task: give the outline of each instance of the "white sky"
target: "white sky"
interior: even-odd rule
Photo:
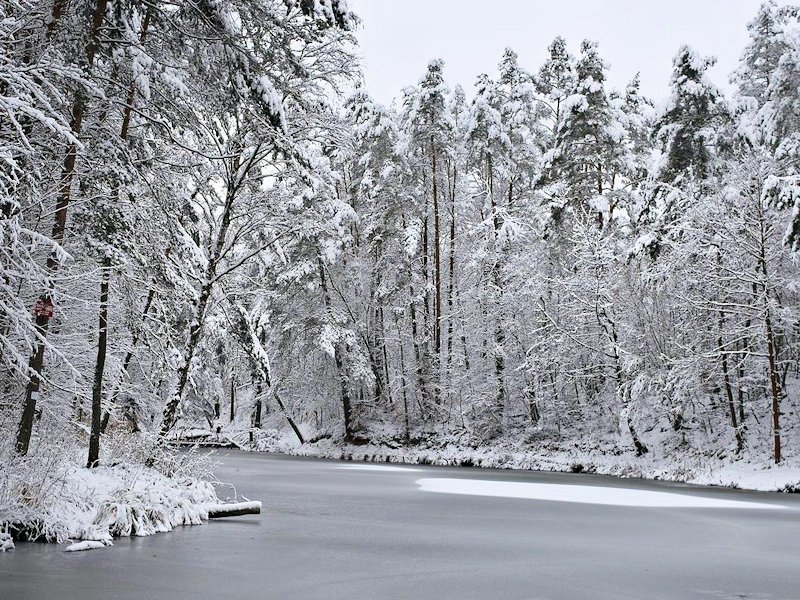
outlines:
[[[702,54],[716,56],[719,61],[709,75],[720,88],[729,89],[728,80],[748,39],[746,25],[756,14],[761,0],[348,0],[348,4],[363,20],[358,36],[363,56],[367,89],[378,101],[389,104],[402,88],[418,82],[431,58],[444,58],[445,76],[451,86],[460,83],[470,97],[476,75],[485,72],[493,75],[505,47],[510,46],[518,53],[523,67],[536,72],[546,56],[548,44],[557,34],[565,37],[572,53],[577,55],[582,39],[597,39],[601,55],[609,65],[608,80],[611,88],[622,89],[637,71],[641,72],[642,92],[658,102],[667,96],[672,58],[681,44],[689,44]]]

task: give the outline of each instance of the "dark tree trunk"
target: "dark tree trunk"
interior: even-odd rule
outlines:
[[[768,282],[769,278],[766,253],[767,239],[764,211],[759,211],[760,240],[759,238],[759,264],[763,277],[762,285],[763,299],[763,310],[769,371],[772,417],[773,441],[773,456],[775,464],[781,463],[782,458],[780,416],[780,397],[775,338],[773,328],[771,314]]]
[[[259,382],[257,389],[256,395],[256,399],[254,415],[253,420],[253,428],[260,429],[262,424],[262,420],[263,400],[261,395],[262,391],[261,383]]]
[[[438,183],[437,166],[437,154],[433,136],[431,136],[432,191],[433,202],[434,232],[434,290],[435,294],[434,303],[434,353],[438,364],[441,351],[441,323],[442,309],[441,276],[441,241]]]
[[[769,308],[766,308],[764,317],[766,333],[767,352],[768,358],[772,407],[773,445],[774,459],[775,465],[782,461],[781,441],[780,414],[780,394],[779,389],[774,336]]]
[[[641,441],[636,430],[631,412],[629,387],[624,383],[622,365],[618,350],[619,341],[616,326],[614,321],[606,315],[604,315],[608,325],[601,324],[609,334],[614,362],[614,372],[618,393],[621,393],[625,414],[627,427],[635,448],[637,457],[649,453],[647,446]]]
[[[718,340],[718,345],[721,356],[721,366],[723,374],[723,382],[727,400],[730,419],[734,432],[737,453],[741,452],[743,445],[743,436],[737,418],[736,410],[730,377],[727,351],[726,351],[722,334],[722,329],[724,322],[724,313],[720,312],[719,326],[720,332]]]
[[[343,355],[341,344],[337,341],[334,345],[334,357],[340,389],[340,396],[343,410],[343,414],[345,434],[345,442],[352,442],[356,440],[354,419],[352,403],[349,386],[349,379],[344,364],[342,355]],[[321,287],[322,288],[326,312],[330,318],[332,315],[332,303],[327,284],[324,265],[321,257],[318,257],[318,265]]]
[[[17,433],[16,450],[20,455],[27,455],[32,433],[37,401],[39,397],[40,385],[49,318],[41,315],[36,317],[36,330],[39,338],[36,349],[29,361],[30,378],[26,390],[22,413]],[[51,238],[57,243],[63,243],[66,226],[68,209],[71,199],[71,190],[77,158],[77,144],[69,142],[64,160]],[[86,48],[86,58],[87,72],[91,72],[99,41],[99,34],[107,5],[107,0],[96,0],[91,20],[89,42]],[[78,91],[72,105],[71,130],[74,136],[78,137],[82,131],[85,106],[84,92]],[[60,264],[56,253],[51,253],[47,261],[48,272],[53,275],[58,271]],[[65,3],[57,1],[53,7],[54,22],[60,19]],[[39,297],[43,303],[52,304],[52,293],[48,290]]]
[[[111,260],[107,255],[103,261],[103,267],[100,288],[100,304],[98,334],[97,354],[92,393],[91,429],[87,465],[88,469],[98,466],[101,432],[102,398],[102,386],[107,349],[108,317],[108,303]]]
[[[235,418],[235,412],[236,408],[235,407],[236,403],[235,392],[235,388],[236,384],[235,377],[232,377],[231,381],[230,396],[230,422],[233,422]]]
[[[110,406],[115,406],[123,380],[127,373],[134,355],[134,351],[139,339],[139,335],[134,333],[131,342],[131,349],[126,354],[123,360],[122,368],[118,380],[111,393],[109,402]],[[146,319],[155,296],[155,288],[150,288],[142,313],[142,320]],[[110,412],[106,411],[103,415],[101,425],[101,433],[105,433],[110,417]]]
[[[135,96],[136,88],[133,82],[129,87],[125,107],[123,111],[123,119],[120,132],[120,137],[123,141],[127,140]],[[148,33],[152,12],[152,8],[148,7],[143,20],[139,37],[141,43],[145,42]],[[102,417],[100,425],[100,434],[104,433],[108,424],[110,414],[107,410]],[[133,354],[131,350],[126,356],[123,364],[122,377],[126,372]],[[148,296],[144,311],[145,316],[147,314],[154,293],[152,289]],[[117,385],[111,395],[110,404],[115,403],[118,390],[118,386]],[[113,196],[115,203],[119,200],[119,187],[114,192]],[[137,339],[134,335],[133,346],[135,347]],[[133,422],[134,429],[138,429],[138,424]]]
[[[378,318],[381,352],[382,356],[384,380],[385,384],[385,394],[390,405],[394,403],[393,395],[391,389],[390,382],[391,384],[387,345],[386,340],[386,333],[383,306],[381,305],[378,309]]]
[[[456,209],[455,200],[456,196],[457,168],[453,163],[452,181],[450,185],[450,218],[449,241],[448,274],[447,305],[448,309],[447,328],[447,384],[452,389],[453,340],[454,328],[454,298],[455,276],[455,263],[456,249],[455,244],[456,222]]]
[[[402,393],[405,428],[405,438],[407,444],[410,440],[409,411],[406,384],[405,366],[404,347],[399,322],[397,317],[395,314],[395,324],[397,331],[398,337],[400,368],[400,380]]]

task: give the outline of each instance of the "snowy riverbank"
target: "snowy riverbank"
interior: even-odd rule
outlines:
[[[128,536],[143,536],[169,531],[178,526],[199,524],[208,518],[208,511],[220,502],[214,488],[204,475],[196,476],[206,468],[191,457],[179,456],[158,470],[132,460],[86,470],[77,454],[52,452],[44,455],[34,454],[24,459],[13,457],[6,461],[0,476],[0,532],[8,533],[15,539],[41,540],[59,542],[97,542],[93,544],[73,545],[73,550],[112,544],[113,537]],[[8,536],[0,536],[0,545],[9,550],[13,545]]]
[[[655,450],[639,458],[631,451],[622,451],[612,446],[596,448],[564,447],[551,443],[536,448],[522,443],[501,442],[487,447],[472,447],[456,443],[433,444],[407,447],[402,446],[392,447],[382,444],[352,445],[329,439],[301,445],[287,437],[266,434],[258,439],[249,449],[312,457],[358,461],[440,465],[603,474],[627,478],[640,478],[763,491],[800,491],[800,464],[789,459],[777,466],[766,460],[760,460],[747,455],[709,456],[694,452],[668,452]],[[242,440],[241,448],[248,449],[248,445]],[[231,436],[239,441],[244,436]]]

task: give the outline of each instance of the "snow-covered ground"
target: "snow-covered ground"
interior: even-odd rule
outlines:
[[[202,475],[198,477],[192,473],[207,473],[206,467],[187,454],[173,457],[173,464],[158,471],[132,459],[88,470],[82,465],[83,456],[69,451],[49,452],[23,458],[6,456],[0,478],[0,545],[3,550],[14,548],[10,534],[17,539],[43,540],[59,542],[80,542],[67,548],[72,551],[97,548],[109,545],[115,536],[143,536],[169,531],[178,525],[196,525],[208,518],[208,511],[220,502],[212,484]]]

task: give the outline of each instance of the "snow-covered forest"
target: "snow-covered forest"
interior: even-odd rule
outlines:
[[[490,448],[498,445],[547,453],[571,449],[655,461],[744,460],[796,464],[800,457],[800,264],[800,7],[766,2],[755,15],[728,95],[706,75],[714,59],[676,47],[668,99],[645,98],[633,72],[626,89],[608,89],[602,47],[591,41],[554,39],[544,64],[534,65],[508,48],[493,73],[479,76],[473,89],[448,86],[446,65],[435,58],[390,106],[379,105],[360,82],[357,18],[342,0],[0,0],[0,37],[0,458],[9,469],[0,480],[0,508],[30,473],[72,449],[89,468],[131,456],[158,468],[165,443],[189,431],[218,432],[255,447],[353,446]]]

